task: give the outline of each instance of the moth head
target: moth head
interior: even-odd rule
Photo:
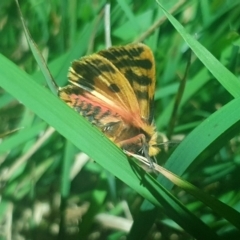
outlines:
[[[155,156],[160,152],[160,148],[159,147],[162,143],[166,141],[166,137],[162,134],[158,132],[155,132],[152,136],[148,144],[149,148],[148,152],[150,157]]]

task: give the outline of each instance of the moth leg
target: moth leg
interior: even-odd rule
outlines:
[[[118,142],[117,145],[121,148],[131,153],[138,154],[145,157],[148,161],[150,165],[150,168],[154,169],[153,165],[153,161],[155,161],[150,157],[149,152],[148,143],[147,145],[146,139],[144,134],[140,134],[138,135],[133,137],[129,139]]]
[[[149,152],[149,145],[146,140],[146,138],[144,134],[137,134],[136,136],[127,138],[128,136],[128,131],[126,128],[125,124],[121,121],[118,121],[114,122],[110,122],[106,124],[102,127],[102,130],[107,137],[118,145],[119,147],[128,152],[145,157],[148,161],[150,165],[150,168],[153,168],[153,162],[154,160],[150,157]],[[124,134],[127,139],[123,140],[121,139]]]
[[[116,143],[119,147],[126,150],[127,151],[134,153],[138,153],[142,155],[144,153],[143,150],[143,146],[146,141],[144,134],[140,134],[138,135],[133,137],[129,139],[124,140]]]

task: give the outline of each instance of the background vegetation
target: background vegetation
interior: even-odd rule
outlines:
[[[107,1],[43,1],[25,0],[20,2],[21,10],[32,37],[47,61],[51,72],[59,86],[65,86],[67,82],[67,70],[73,60],[90,53],[106,48],[106,23],[104,17],[110,19],[112,45],[121,45],[141,41],[150,46],[155,56],[157,84],[155,98],[155,116],[157,129],[169,137],[168,149],[163,148],[157,159],[158,163],[195,185],[200,189],[224,203],[224,207],[220,206],[211,199],[192,196],[186,186],[173,188],[172,184],[160,175],[155,179],[140,169],[117,148],[89,124],[61,102],[46,87],[46,82],[26,42],[15,2],[4,0],[0,2],[0,96],[0,185],[1,191],[0,214],[0,239],[174,239],[239,239],[240,205],[239,183],[240,159],[239,133],[240,113],[239,52],[240,8],[237,1],[202,0],[198,1],[161,1],[163,5],[177,20],[167,18],[160,5],[153,1],[110,1],[110,16],[105,12]],[[176,118],[171,117],[177,92],[184,93],[178,104]],[[193,52],[184,90],[178,90],[180,84],[184,81],[191,48]],[[82,151],[88,154],[92,159],[88,158]]]

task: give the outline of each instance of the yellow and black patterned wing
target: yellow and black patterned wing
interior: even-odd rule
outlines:
[[[110,61],[124,76],[130,84],[136,96],[139,105],[141,118],[149,124],[151,124],[153,120],[153,116],[155,84],[155,65],[154,58],[152,52],[150,48],[143,44],[139,43],[140,44],[131,44],[126,46],[118,47],[113,47],[106,50],[101,51],[97,53]]]
[[[97,54],[95,54],[88,56],[84,57],[79,60],[73,62],[69,70],[68,78],[70,83],[87,91],[100,100],[106,103],[111,108],[114,106],[118,106],[121,110],[129,114],[140,115],[140,111],[137,99],[131,86],[127,79],[125,77],[114,64],[112,64],[109,60],[102,56]]]

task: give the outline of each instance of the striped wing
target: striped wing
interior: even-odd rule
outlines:
[[[153,120],[153,116],[155,84],[155,67],[154,58],[152,52],[149,47],[143,44],[139,43],[140,44],[132,44],[125,46],[119,47],[115,47],[105,50],[98,52],[98,54],[109,60],[121,72],[128,81],[132,88],[134,92],[138,102],[140,113],[141,118],[145,120],[149,124],[151,124]]]
[[[131,86],[122,73],[107,59],[97,54],[94,54],[89,56],[84,57],[77,61],[74,61],[69,71],[68,77],[70,82],[74,85],[79,87],[89,92],[96,97],[105,102],[111,107],[115,105],[128,112],[131,114],[139,114],[139,105],[133,90]]]

